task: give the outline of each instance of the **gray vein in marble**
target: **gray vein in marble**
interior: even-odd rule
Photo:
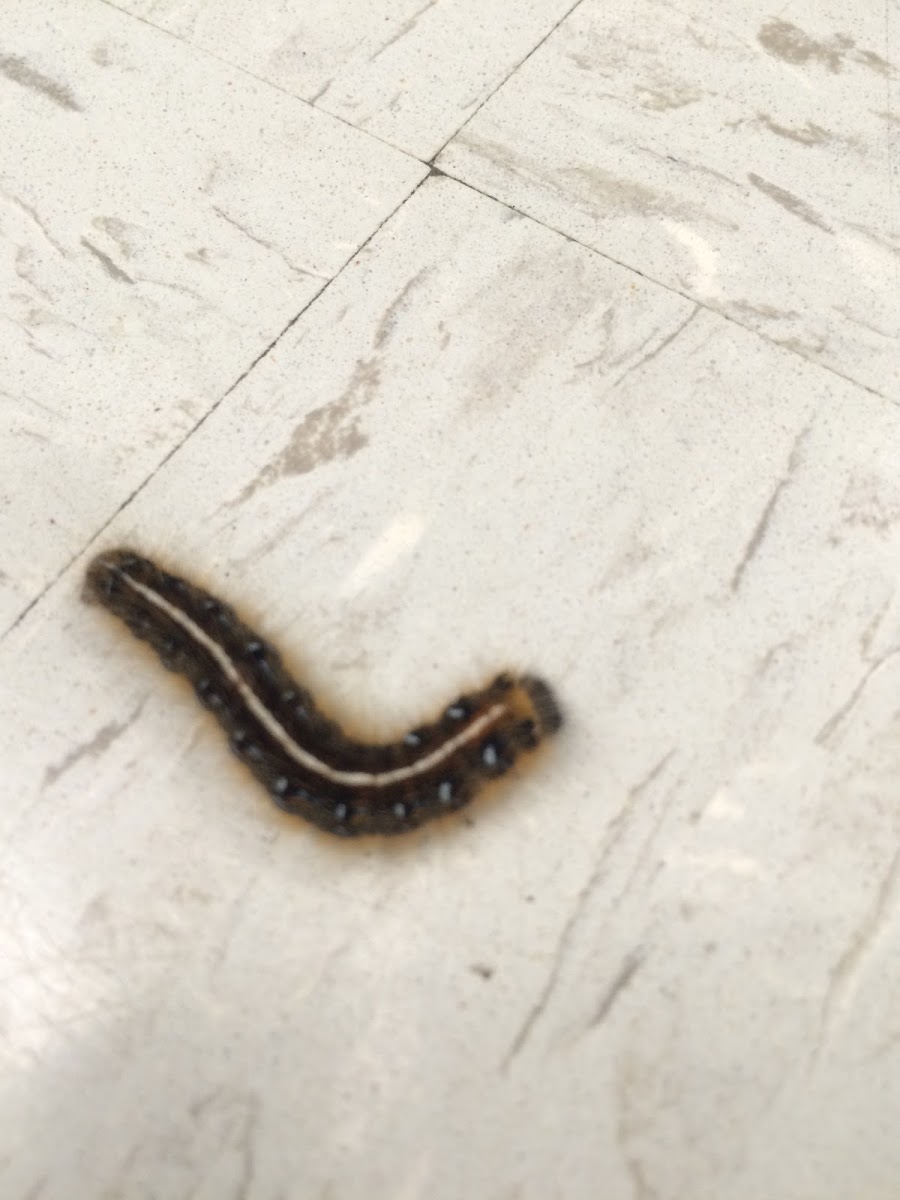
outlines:
[[[864,319],[850,309],[845,305],[835,305],[833,310],[842,316],[848,321],[880,337],[891,338],[895,336],[893,329],[889,327],[878,326]]]
[[[768,304],[754,304],[746,300],[730,300],[727,305],[728,315],[752,318],[756,317],[766,320],[796,320],[801,314],[795,309],[780,309]]]
[[[54,408],[24,392],[16,393],[8,391],[0,386],[0,396],[6,397],[8,400],[25,405],[31,406],[48,415],[55,417],[59,417],[59,412]]]
[[[53,785],[74,766],[85,758],[96,759],[106,752],[124,732],[128,730],[139,717],[148,699],[146,694],[138,703],[131,713],[123,721],[113,721],[103,725],[92,738],[68,752],[58,763],[46,767],[41,786],[42,791]]]
[[[575,933],[597,889],[606,879],[606,865],[609,857],[623,833],[634,805],[665,769],[675,751],[671,750],[659,760],[646,775],[627,791],[624,801],[619,810],[609,821],[604,832],[603,844],[597,863],[575,898],[574,904],[558,938],[555,952],[543,988],[527,1014],[500,1065],[500,1073],[506,1073],[529,1039],[538,1020],[546,1009],[556,990],[562,969],[568,957]]]
[[[394,332],[398,315],[402,310],[411,294],[437,269],[434,265],[421,268],[404,286],[388,306],[378,324],[373,340],[373,345],[376,350],[381,349],[385,343]]]
[[[747,177],[753,186],[787,210],[809,224],[817,227],[829,233],[834,233],[833,229],[811,206],[785,189],[763,179],[751,171]]]
[[[632,1093],[640,1088],[640,1081],[635,1077],[636,1073],[629,1058],[625,1058],[618,1070],[616,1105],[617,1118],[616,1127],[616,1137],[625,1167],[632,1184],[632,1200],[661,1200],[660,1193],[651,1186],[646,1166],[640,1154],[630,1144],[640,1130],[634,1128],[636,1122],[633,1115]]]
[[[241,1157],[240,1175],[233,1181],[233,1189],[230,1193],[234,1200],[246,1200],[255,1194],[254,1183],[256,1172],[255,1144],[258,1134],[261,1110],[260,1096],[250,1092],[229,1095],[224,1088],[202,1097],[189,1106],[192,1129],[206,1122],[213,1123],[219,1130],[223,1143]]]
[[[618,365],[624,360],[629,358],[635,351],[631,348],[622,355],[614,359],[608,358],[607,351],[612,341],[612,336],[615,323],[616,309],[611,305],[605,309],[600,318],[600,326],[604,341],[603,349],[589,358],[574,364],[574,371],[579,372],[587,370],[592,370],[596,367],[601,368],[612,365]],[[637,349],[638,354],[653,338],[652,333]]]
[[[695,304],[688,316],[677,326],[675,330],[660,342],[655,348],[644,355],[636,362],[627,368],[615,383],[617,387],[630,375],[654,359],[676,340],[703,308],[699,304]]]
[[[659,810],[636,856],[627,878],[612,902],[612,909],[618,909],[634,884],[645,864],[673,802],[674,795],[664,796]],[[646,790],[663,771],[676,752],[672,750],[660,761],[643,782],[642,790]],[[654,875],[659,871],[659,863],[653,874]]]
[[[308,98],[308,104],[315,105],[328,91],[334,82],[334,77],[326,81],[321,87]]]
[[[778,345],[816,363],[827,346],[829,340],[827,336],[823,334],[816,336],[812,334],[808,338],[796,337],[777,337],[773,335],[772,340]],[[850,378],[833,367],[827,367],[843,378]]]
[[[18,426],[11,429],[10,432],[12,437],[22,437],[45,444],[52,444],[53,440],[46,435],[22,426]]]
[[[837,729],[851,713],[861,698],[871,677],[887,662],[900,653],[900,648],[894,647],[886,652],[869,665],[847,699],[828,719],[821,727],[815,736],[814,740],[816,744],[823,745],[827,744]]]
[[[18,325],[32,338],[31,328],[40,329],[45,325],[54,326],[60,326],[77,332],[95,341],[99,341],[100,337],[96,332],[74,321],[66,319],[57,313],[38,306],[32,306],[20,321],[0,314],[0,318],[7,319],[12,323]],[[33,343],[31,348],[42,353],[46,353]],[[47,354],[52,359],[53,355]]]
[[[894,235],[892,240],[892,230],[883,229],[876,234],[875,230],[856,221],[846,221],[846,228],[850,229],[859,234],[860,238],[865,238],[872,242],[872,245],[879,246],[892,256],[900,256],[900,236]]]
[[[435,6],[438,0],[428,0],[423,6],[402,24],[398,31],[373,54],[369,57],[369,63],[373,62],[392,45],[401,39],[414,29],[420,19],[427,11]]]
[[[686,172],[694,175],[699,174],[705,175],[724,183],[731,188],[736,188],[743,196],[749,194],[744,186],[732,177],[697,162],[683,159],[669,153],[660,153],[647,146],[634,144],[634,149],[638,150],[643,154],[664,163],[672,163],[678,165]]]
[[[737,230],[736,224],[691,202],[680,200],[671,194],[657,190],[645,183],[620,177],[599,167],[578,166],[565,168],[555,172],[559,177],[587,185],[592,199],[607,210],[617,211],[626,215],[663,216],[688,222],[706,222],[731,230]],[[509,150],[498,161],[498,165],[509,168]],[[553,185],[553,179],[547,176],[544,181]],[[569,201],[578,199],[566,192]]]
[[[779,500],[801,462],[802,450],[813,426],[810,421],[798,434],[791,449],[786,470],[784,474],[774,487],[752,532],[751,536],[733,573],[730,585],[730,589],[733,594],[739,590],[747,569],[763,543]]]
[[[641,107],[654,111],[666,111],[685,107],[700,100],[705,94],[703,90],[685,83],[684,85],[674,85],[669,89],[636,86],[635,90],[639,97],[644,96],[646,101],[640,100]]]
[[[827,144],[835,142],[858,148],[860,144],[858,139],[840,136],[810,121],[801,126],[790,126],[776,121],[770,114],[759,111],[754,118],[747,117],[727,122],[725,127],[736,130],[744,126],[749,126],[762,129],[784,139],[808,146]]]
[[[147,231],[143,228],[125,221],[119,218],[98,216],[92,220],[91,224],[116,242],[122,255],[127,258],[131,258],[135,252],[135,246],[134,235],[144,236]]]
[[[17,196],[0,188],[0,192],[8,202],[20,210],[33,222],[50,246],[63,257],[69,257],[67,250],[58,242],[50,234],[34,208],[24,202]]]
[[[87,239],[81,236],[80,243],[99,260],[104,270],[110,277],[119,282],[123,282],[133,285],[136,281],[123,270],[106,254]]]
[[[627,955],[621,967],[600,1002],[588,1025],[588,1029],[594,1029],[603,1023],[609,1015],[620,996],[632,982],[645,962],[646,956],[642,949],[638,948]]]
[[[550,188],[567,202],[572,202],[573,198],[569,190],[562,186],[555,177],[558,172],[536,170],[523,155],[515,155],[508,144],[474,134],[467,126],[453,140],[453,144],[467,148],[502,170],[520,178],[527,183]],[[457,181],[468,187],[476,185],[466,182],[464,171]],[[441,166],[440,173],[452,179],[457,179]],[[578,241],[566,233],[556,230],[559,235],[573,241]],[[480,187],[475,189],[481,191],[486,195],[491,195],[490,191]],[[595,215],[594,208],[588,208],[589,214]],[[610,174],[609,180],[616,180]],[[514,211],[508,204],[510,211]]]
[[[470,130],[464,129],[454,138],[455,144],[469,149],[502,170],[507,171],[528,183],[550,188],[568,203],[574,203],[591,216],[605,215],[611,211],[628,216],[635,214],[646,216],[663,215],[690,223],[705,220],[724,228],[736,231],[737,225],[696,205],[655,189],[646,184],[626,179],[597,167],[579,166],[549,170],[538,170],[522,155],[515,155],[507,144],[473,134]],[[591,197],[581,197],[559,182],[569,179],[588,188]],[[569,238],[579,244],[578,239]]]
[[[277,255],[291,271],[300,276],[310,276],[318,279],[327,280],[328,276],[308,268],[299,267],[289,260],[285,254],[274,244],[254,234],[245,226],[230,216],[219,207],[212,205],[213,211],[222,219],[255,243]]]
[[[37,343],[35,335],[30,327],[30,320],[22,320],[0,313],[0,319],[8,323],[13,325],[24,333],[28,341],[29,350],[53,361],[58,361],[56,356]],[[33,314],[29,312],[28,316],[31,317]]]
[[[248,1105],[240,1135],[234,1144],[240,1153],[242,1165],[240,1178],[236,1180],[235,1200],[248,1200],[254,1194],[254,1180],[256,1172],[255,1151],[255,1143],[258,1133],[260,1114],[260,1103],[258,1098],[254,1096]]]
[[[890,589],[884,601],[873,614],[869,622],[860,637],[860,649],[864,658],[868,659],[874,641],[880,630],[883,620],[892,607],[894,600],[894,590]]]
[[[900,847],[895,853],[878,887],[871,908],[853,935],[847,948],[830,972],[830,980],[821,1011],[819,1034],[812,1062],[817,1062],[828,1046],[835,1023],[874,952],[878,941],[894,922],[900,900]]]
[[[0,56],[0,73],[19,85],[33,90],[45,96],[58,106],[69,111],[81,112],[83,109],[67,86],[47,76],[33,67],[25,60],[17,56]]]
[[[804,145],[814,145],[826,143],[832,140],[834,135],[820,126],[810,121],[806,122],[804,126],[797,128],[792,128],[776,121],[767,114],[758,113],[758,122],[771,132],[780,137],[797,142]]]
[[[282,544],[294,530],[301,526],[316,511],[333,503],[335,488],[324,486],[306,503],[292,503],[289,512],[273,523],[270,533],[254,540],[246,553],[235,553],[230,556],[230,562],[234,565],[239,577],[242,571],[253,567],[268,556],[274,548]],[[216,532],[223,537],[230,527],[230,517]],[[227,508],[228,504],[217,506],[216,515],[223,508]],[[214,536],[210,525],[211,537]]]
[[[385,110],[393,115],[396,115],[399,109],[399,102],[406,92],[402,89],[394,93],[390,100],[385,104]]]
[[[18,246],[15,255],[15,267],[16,275],[30,286],[33,291],[38,293],[46,300],[51,300],[51,293],[38,282],[34,250],[29,246]]]
[[[887,77],[892,74],[891,64],[872,51],[857,50],[855,40],[847,35],[838,33],[826,41],[817,41],[797,26],[778,18],[772,18],[761,27],[757,36],[758,42],[769,55],[794,65],[805,65],[811,62],[816,62],[824,66],[832,73],[840,73],[847,59]]]

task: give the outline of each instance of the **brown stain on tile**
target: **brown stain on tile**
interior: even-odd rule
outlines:
[[[88,740],[69,751],[59,762],[46,766],[41,786],[42,791],[51,786],[75,766],[84,759],[97,760],[138,720],[147,701],[146,695],[139,702],[128,716],[120,721],[111,721],[104,725]]]
[[[565,183],[565,189],[559,188],[559,182],[548,176],[548,181],[566,194],[569,200],[587,205],[592,216],[615,218],[638,216],[643,217],[663,216],[689,224],[711,224],[719,228],[736,229],[734,223],[714,212],[672,193],[659,190],[639,180],[624,178],[598,167],[579,166],[563,168],[556,173]]]
[[[411,297],[436,270],[430,266],[421,269],[406,282],[385,309],[372,334],[372,354],[357,359],[351,378],[339,396],[327,404],[310,411],[296,427],[288,443],[240,493],[228,507],[243,503],[261,489],[286,476],[301,476],[333,461],[350,459],[368,445],[369,437],[361,427],[360,414],[377,393],[381,380],[381,358],[400,326]]]
[[[757,120],[770,132],[780,137],[797,142],[804,145],[815,145],[825,143],[832,140],[833,135],[821,127],[811,122],[807,122],[804,126],[793,128],[780,124],[766,114],[760,113]]]
[[[147,231],[142,227],[115,217],[98,216],[93,219],[91,224],[116,243],[122,255],[127,258],[133,257],[136,253],[141,242],[147,240]]]
[[[820,64],[833,73],[839,73],[848,60],[888,77],[892,72],[890,64],[874,52],[857,49],[855,40],[847,35],[838,33],[826,40],[816,40],[794,24],[774,17],[760,28],[757,37],[758,42],[769,55],[794,65]]]
[[[704,94],[703,90],[691,85],[673,85],[669,87],[656,87],[638,86],[635,90],[641,107],[654,111],[666,111],[685,107],[702,99]]]
[[[833,234],[833,230],[815,210],[804,201],[787,190],[769,182],[751,172],[747,176],[752,185],[782,207],[805,222]]]
[[[68,87],[37,70],[21,57],[13,55],[0,55],[0,73],[15,83],[40,93],[65,110],[79,112],[84,111]]]
[[[840,504],[840,515],[845,525],[868,528],[883,536],[888,535],[900,520],[900,487],[897,483],[870,472],[853,475],[847,484]]]
[[[279,475],[303,475],[328,462],[351,457],[368,444],[368,439],[359,426],[355,404],[347,400],[324,406],[312,412],[297,426],[290,442],[279,457]]]
[[[381,350],[393,335],[399,323],[402,314],[408,306],[409,298],[434,272],[436,268],[432,266],[425,266],[409,279],[397,295],[388,306],[378,324],[373,337],[373,345],[376,350]]]
[[[119,267],[107,254],[91,243],[88,239],[81,237],[80,242],[100,263],[107,275],[119,282],[134,284],[135,280]]]
[[[350,381],[340,396],[327,404],[312,410],[300,421],[286,445],[239,494],[229,507],[243,503],[260,490],[285,477],[305,475],[330,462],[349,459],[366,447],[370,439],[360,426],[360,414],[377,390],[382,375],[376,358],[358,359]]]

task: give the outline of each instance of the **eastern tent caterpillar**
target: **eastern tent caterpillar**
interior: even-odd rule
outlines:
[[[537,677],[500,674],[481,691],[459,697],[432,723],[415,729],[393,744],[367,744],[351,739],[319,710],[312,696],[289,676],[273,648],[239,620],[232,610],[214,597],[128,549],[118,549],[100,554],[88,567],[86,593],[123,620],[135,636],[150,643],[166,667],[187,677],[203,705],[215,715],[235,752],[283,810],[300,815],[322,829],[338,835],[393,834],[407,831],[468,803],[482,783],[505,774],[521,752],[535,748],[544,736],[557,732],[563,719],[551,688]]]

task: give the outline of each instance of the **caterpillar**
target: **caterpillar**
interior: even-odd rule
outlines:
[[[505,774],[521,754],[532,750],[561,727],[562,713],[550,686],[537,676],[501,673],[479,691],[459,696],[431,722],[411,730],[396,742],[371,744],[351,738],[319,708],[311,693],[291,678],[274,647],[245,625],[226,603],[129,549],[114,549],[96,556],[86,571],[85,599],[96,601],[123,621],[136,637],[150,644],[166,668],[187,677],[201,703],[219,721],[232,749],[282,810],[301,816],[322,830],[341,836],[399,834],[466,805],[484,784]]]

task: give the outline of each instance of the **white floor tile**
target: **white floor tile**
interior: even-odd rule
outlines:
[[[900,412],[896,382],[896,254],[887,127],[896,128],[895,6],[836,15],[806,6],[783,12],[580,4],[544,42],[566,4],[324,6],[155,3],[127,13],[99,0],[9,0],[0,25],[0,231],[7,277],[0,348],[0,602],[0,1195],[5,1200],[308,1200],[696,1200],[894,1200],[900,1175],[897,992],[900,895]],[[502,666],[539,671],[558,689],[568,720],[558,739],[491,798],[398,840],[341,842],[277,811],[189,692],[100,608],[80,603],[84,565],[99,549],[130,543],[221,594],[265,635],[334,712],[374,734],[403,730]],[[386,142],[425,158],[512,72],[439,160],[451,179]]]
[[[367,0],[294,0],[262,5],[253,0],[223,0],[211,5],[199,0],[116,0],[118,6],[265,80],[422,159],[429,160],[515,68],[573,7],[576,0],[519,0],[514,4],[486,4],[479,0],[392,0],[388,3],[372,3]]]
[[[423,166],[292,99],[106,6],[53,0],[45,5],[20,4],[2,19],[4,36],[0,67],[5,135],[0,141],[0,207],[6,287],[3,302],[3,508],[0,514],[0,626],[6,628],[313,297],[424,174]]]
[[[2,646],[4,761],[14,763],[13,795],[3,811],[8,922],[3,953],[17,979],[6,1024],[11,1074],[1,1126],[26,1147],[12,1174],[22,1195],[45,1172],[44,1195],[66,1198],[76,1156],[91,1194],[216,1195],[252,1173],[252,1195],[594,1196],[601,1173],[606,1196],[656,1195],[888,1195],[899,1164],[893,1131],[879,1118],[898,1102],[890,1017],[897,899],[898,666],[896,408],[447,179],[428,181],[112,523],[104,544],[136,542],[238,601],[336,706],[374,724],[402,726],[490,668],[518,658],[557,683],[571,720],[554,748],[504,795],[396,846],[344,846],[274,812],[185,690],[98,609],[79,606],[80,568],[71,571]],[[825,1135],[821,1115],[865,1134],[849,1142]],[[54,1128],[58,1149],[48,1165],[39,1132]],[[815,1189],[794,1186],[810,1170]]]
[[[896,0],[833,14],[806,2],[778,16],[764,3],[685,9],[662,0],[616,5],[586,0],[477,114],[439,157],[438,166],[609,256],[865,386],[900,400],[900,232],[895,181],[900,132],[893,109],[897,67],[887,62],[886,32],[900,17]]]

